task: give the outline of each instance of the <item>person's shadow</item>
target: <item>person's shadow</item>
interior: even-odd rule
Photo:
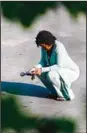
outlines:
[[[37,97],[46,98],[48,97],[49,91],[47,88],[37,85],[30,84],[24,83],[12,82],[8,82],[2,81],[1,84],[1,91],[4,91],[9,93],[18,95],[31,96]]]

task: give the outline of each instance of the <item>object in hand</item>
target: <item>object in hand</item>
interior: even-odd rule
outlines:
[[[22,77],[27,76],[31,76],[32,81],[34,78],[35,80],[35,75],[30,73],[29,71],[25,72],[21,72],[20,75]]]

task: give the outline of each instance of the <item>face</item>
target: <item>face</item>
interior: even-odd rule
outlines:
[[[42,44],[39,45],[45,49],[45,50],[49,51],[52,47],[52,45]]]

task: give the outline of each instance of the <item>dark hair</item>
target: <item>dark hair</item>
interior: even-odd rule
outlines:
[[[37,46],[38,47],[39,47],[41,43],[44,43],[48,45],[53,45],[55,43],[56,37],[52,35],[52,33],[48,31],[43,30],[41,31],[37,34],[35,42],[36,42]]]

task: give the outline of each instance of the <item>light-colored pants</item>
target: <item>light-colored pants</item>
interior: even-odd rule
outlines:
[[[52,94],[55,94],[59,97],[64,97],[63,94],[60,89],[61,89],[61,84],[60,75],[55,71],[49,71],[51,72],[46,72],[41,74],[41,76],[38,76],[38,77],[46,87],[47,88],[51,91]],[[67,90],[69,94],[70,98],[70,100],[73,100],[75,97],[72,90],[71,89],[71,88]]]

